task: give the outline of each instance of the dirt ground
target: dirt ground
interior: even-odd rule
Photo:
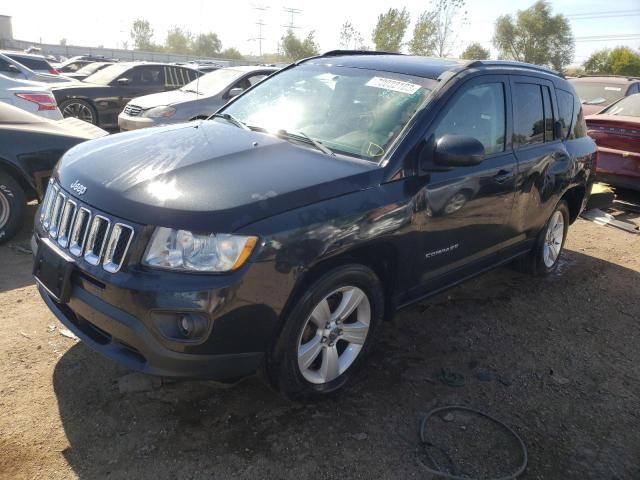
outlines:
[[[579,220],[571,229],[560,272],[546,279],[528,277],[506,268],[498,269],[406,311],[384,326],[380,343],[360,381],[338,397],[315,403],[290,403],[253,377],[227,388],[212,382],[166,383],[144,393],[119,393],[118,379],[129,373],[60,332],[62,328],[38,297],[31,275],[31,255],[22,247],[28,247],[29,225],[11,244],[0,247],[0,479],[180,479],[433,478],[416,464],[417,434],[421,417],[436,406],[463,405],[497,416],[521,435],[529,451],[529,465],[523,479],[640,479],[640,236]],[[520,462],[519,449],[496,426],[456,412],[431,419],[428,426],[436,457],[446,463],[445,450],[460,474],[505,474]],[[449,386],[442,382],[441,371],[463,375],[463,386]],[[640,215],[627,217],[640,224]]]

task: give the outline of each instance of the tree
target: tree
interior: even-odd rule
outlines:
[[[364,39],[357,29],[355,29],[351,23],[347,21],[342,25],[339,38],[339,44],[340,48],[344,49],[361,50],[366,50],[367,48],[364,44]]]
[[[171,53],[186,54],[190,53],[193,37],[190,32],[179,27],[175,26],[167,32],[167,36],[165,42],[165,47],[166,51]]]
[[[222,51],[219,55],[220,57],[230,59],[240,60],[244,59],[243,55],[235,48],[231,47]]]
[[[139,50],[148,50],[152,49],[153,45],[152,39],[153,35],[153,31],[148,20],[136,19],[133,23],[132,27],[130,31],[130,36],[132,40],[134,49]]]
[[[293,61],[312,56],[317,55],[319,51],[319,48],[315,40],[315,32],[311,31],[304,40],[301,40],[297,37],[290,28],[285,35],[281,39],[281,44],[284,56],[289,60]]]
[[[390,8],[387,13],[378,15],[377,23],[372,34],[372,39],[377,50],[396,52],[400,51],[405,33],[410,21],[410,16],[405,7],[401,11],[395,8]]]
[[[194,55],[206,57],[212,57],[218,55],[222,48],[222,43],[216,33],[211,32],[206,34],[199,34],[193,42],[192,49]]]
[[[435,54],[436,46],[436,25],[434,21],[434,12],[426,11],[421,14],[414,27],[413,36],[408,45],[410,53],[414,55],[428,56],[432,56]]]
[[[482,60],[489,59],[490,55],[490,51],[482,47],[480,43],[474,42],[467,46],[461,55],[461,59],[474,60]]]
[[[596,73],[617,75],[640,76],[640,52],[635,52],[632,48],[621,46],[611,50],[601,50],[593,53],[584,64],[585,71],[589,73]]]
[[[457,35],[456,31],[466,22],[467,11],[464,9],[466,5],[465,0],[437,0],[433,11],[435,28],[435,38],[436,50],[435,52],[438,57],[445,57],[450,55],[457,42]]]
[[[493,44],[499,51],[501,57],[536,64],[550,66],[561,71],[572,61],[575,45],[570,25],[566,17],[560,14],[553,16],[551,12],[551,6],[547,1],[539,0],[527,9],[518,11],[515,19],[510,15],[499,16],[496,22]]]
[[[67,44],[67,39],[65,38],[63,38],[59,40],[59,45],[62,46],[66,46]]]

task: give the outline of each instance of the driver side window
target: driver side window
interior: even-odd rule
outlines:
[[[445,135],[461,135],[473,137],[482,143],[487,155],[504,151],[506,133],[504,83],[487,83],[471,87],[458,97],[448,106],[448,110],[435,131],[436,140]]]

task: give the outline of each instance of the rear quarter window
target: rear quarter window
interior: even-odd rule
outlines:
[[[562,128],[563,138],[568,139],[582,138],[587,136],[587,128],[580,100],[571,93],[556,88],[556,92],[558,103],[559,119],[562,124]]]
[[[50,70],[51,68],[47,61],[43,59],[34,58],[8,55],[11,59],[12,58],[23,65],[33,70]]]

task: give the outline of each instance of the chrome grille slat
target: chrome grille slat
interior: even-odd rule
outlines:
[[[65,204],[64,208],[59,225],[58,232],[58,244],[64,248],[66,248],[69,244],[69,234],[77,209],[77,205],[72,199],[68,199]]]
[[[106,248],[103,263],[103,268],[110,273],[115,273],[121,269],[127,251],[133,237],[133,229],[130,227],[121,223],[116,223],[113,228]]]
[[[46,203],[43,207],[44,212],[43,216],[44,216],[42,223],[45,230],[49,229],[50,222],[51,220],[52,206],[54,202],[58,195],[59,189],[56,185],[53,185],[48,189],[47,194],[50,198],[46,199]]]
[[[84,256],[85,261],[93,265],[98,265],[100,262],[109,230],[110,222],[106,217],[96,214],[93,219],[89,231],[86,244]]]
[[[121,270],[124,264],[135,234],[135,230],[132,226],[119,222],[115,218],[112,225],[112,220],[105,216],[86,207],[62,190],[57,182],[50,179],[42,204],[39,220],[44,230],[61,247],[68,250],[75,257],[82,258],[88,263],[95,266],[100,266],[109,273],[115,273]]]
[[[62,211],[66,201],[66,195],[59,191],[55,199],[54,204],[52,210],[49,228],[49,233],[50,237],[54,239],[57,238],[59,227],[60,220],[63,212]]]
[[[82,255],[91,219],[91,212],[82,206],[78,211],[74,222],[70,237],[70,243],[69,250],[74,256],[79,257]]]

